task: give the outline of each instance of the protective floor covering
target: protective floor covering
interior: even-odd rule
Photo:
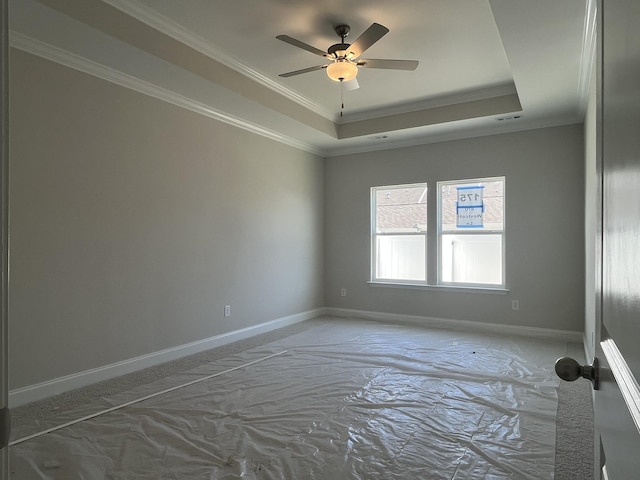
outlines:
[[[197,368],[189,372],[104,399],[105,409],[193,380],[216,374],[213,378],[111,412],[10,447],[12,479],[332,479],[554,479],[555,427],[558,382],[552,368],[556,359],[566,353],[566,342],[489,336],[369,322],[330,321],[293,336]]]

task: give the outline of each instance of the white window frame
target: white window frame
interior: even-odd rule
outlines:
[[[382,190],[410,188],[417,188],[421,187],[425,189],[425,195],[429,188],[426,182],[418,183],[381,186],[371,187],[370,192],[371,237],[370,274],[371,283],[379,283],[403,285],[429,285],[428,280],[429,246],[427,233],[429,220],[427,216],[427,227],[425,231],[409,232],[402,232],[402,236],[411,236],[415,235],[424,237],[425,253],[424,251],[425,266],[424,264],[425,280],[385,278],[377,276],[378,265],[377,264],[377,255],[378,251],[377,247],[378,237],[383,236],[387,236],[398,235],[398,233],[377,233],[377,200],[376,195],[377,191]]]
[[[437,190],[437,250],[436,254],[437,260],[437,282],[438,286],[460,287],[480,288],[485,289],[506,289],[506,176],[492,177],[465,179],[456,180],[438,181],[436,186]],[[501,268],[502,266],[501,278],[502,282],[498,284],[445,281],[442,278],[442,258],[443,248],[442,243],[443,235],[452,233],[459,235],[501,235]],[[467,230],[443,231],[442,220],[442,187],[448,185],[477,185],[488,182],[494,182],[497,181],[503,181],[503,217],[502,230],[471,229]]]

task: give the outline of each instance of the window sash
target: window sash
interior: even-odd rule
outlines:
[[[482,288],[504,288],[506,284],[506,267],[505,263],[506,249],[505,224],[505,177],[490,177],[488,178],[466,179],[437,182],[437,250],[435,254],[437,258],[437,284],[445,286],[477,287]],[[443,187],[450,186],[472,186],[498,181],[502,182],[502,229],[468,228],[443,228]],[[458,251],[458,255],[462,255],[462,259],[456,259],[454,248],[445,244],[442,240],[450,237],[459,237],[469,240],[466,251]],[[495,247],[484,245],[485,251],[481,253],[482,247],[473,244],[473,238],[490,238],[497,237],[500,251],[496,254]],[[491,261],[493,265],[498,264],[496,268],[492,268]],[[475,273],[469,273],[472,269]]]
[[[419,223],[421,229],[413,231],[403,227],[395,231],[378,231],[378,208],[390,206],[385,203],[378,205],[378,192],[387,190],[420,189],[424,190],[414,206],[419,205],[424,205],[425,222],[429,222],[426,216],[426,195],[428,187],[427,183],[408,184],[371,187],[371,280],[385,282],[401,284],[427,284],[427,270],[428,246],[426,224]],[[386,257],[382,258],[382,250],[386,250]],[[421,238],[422,242],[415,242]]]

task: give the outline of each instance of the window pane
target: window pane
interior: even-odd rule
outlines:
[[[442,231],[454,231],[467,230],[458,226],[457,210],[458,202],[459,188],[462,187],[460,192],[464,192],[467,188],[475,186],[482,187],[483,207],[478,210],[482,210],[482,227],[474,227],[475,230],[503,230],[504,224],[504,180],[493,180],[484,182],[472,182],[448,183],[441,186],[441,225]]]
[[[443,282],[453,282],[477,284],[487,284],[502,285],[502,235],[490,235],[485,234],[477,235],[467,234],[463,235],[443,234],[441,245],[441,278]]]
[[[376,205],[376,233],[397,233],[420,232],[426,231],[427,225],[427,189],[426,185],[418,185],[399,188],[391,188],[377,189],[375,197]]]
[[[376,237],[376,278],[381,279],[408,280],[413,280],[426,281],[426,272],[425,249],[426,240],[424,235],[385,235]]]

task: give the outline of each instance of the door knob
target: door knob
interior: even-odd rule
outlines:
[[[597,357],[593,359],[593,363],[590,365],[580,365],[575,359],[568,357],[562,357],[555,362],[555,372],[560,378],[566,381],[574,381],[580,377],[588,379],[592,382],[594,391],[599,389],[599,361]]]

